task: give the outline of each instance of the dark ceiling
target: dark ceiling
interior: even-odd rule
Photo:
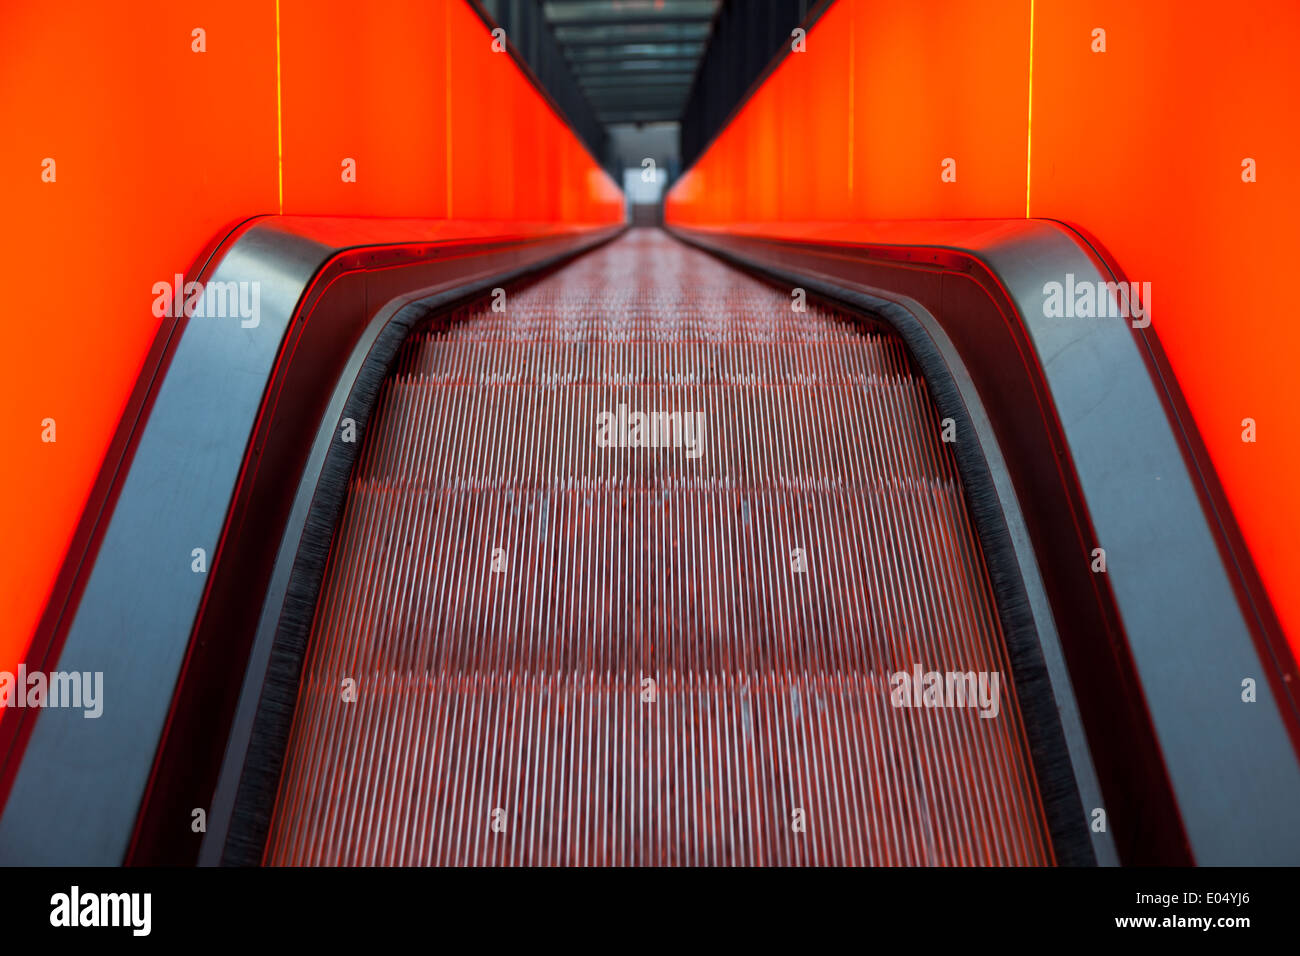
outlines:
[[[680,120],[692,82],[705,49],[720,0],[547,0],[542,4],[544,16],[576,81],[603,125]]]

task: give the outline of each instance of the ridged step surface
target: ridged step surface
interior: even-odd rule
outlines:
[[[384,387],[366,433],[321,591],[265,859],[268,864],[1047,864],[1053,860],[991,588],[941,423],[900,342],[891,334],[814,305],[795,312],[789,296],[653,230],[634,230],[548,277],[510,292],[500,313],[487,301],[411,338]],[[997,708],[902,706],[891,674],[921,672],[998,674]],[[619,410],[704,415],[691,447],[600,447],[598,422],[618,441]]]

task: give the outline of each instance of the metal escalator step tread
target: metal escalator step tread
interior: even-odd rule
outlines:
[[[265,859],[266,864],[617,865],[1049,864],[1054,861],[988,576],[941,423],[899,339],[815,304],[796,312],[790,297],[654,230],[634,230],[544,279],[509,293],[502,313],[486,301],[410,338],[385,386],[363,442],[317,608]],[[985,700],[903,692],[894,674],[974,674]],[[601,440],[632,439],[635,413],[655,413],[638,433],[668,447],[601,447]]]

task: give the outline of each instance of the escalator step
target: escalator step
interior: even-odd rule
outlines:
[[[489,300],[409,339],[370,419],[320,594],[265,858],[267,864],[619,865],[738,864],[1048,864],[1054,862],[993,594],[942,424],[900,341],[888,331],[812,304],[797,312],[792,298],[654,230],[636,230],[508,296],[501,312]]]

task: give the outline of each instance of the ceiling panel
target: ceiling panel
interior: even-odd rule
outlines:
[[[719,0],[545,0],[541,9],[578,83],[603,123],[671,121],[680,118],[717,12]]]

